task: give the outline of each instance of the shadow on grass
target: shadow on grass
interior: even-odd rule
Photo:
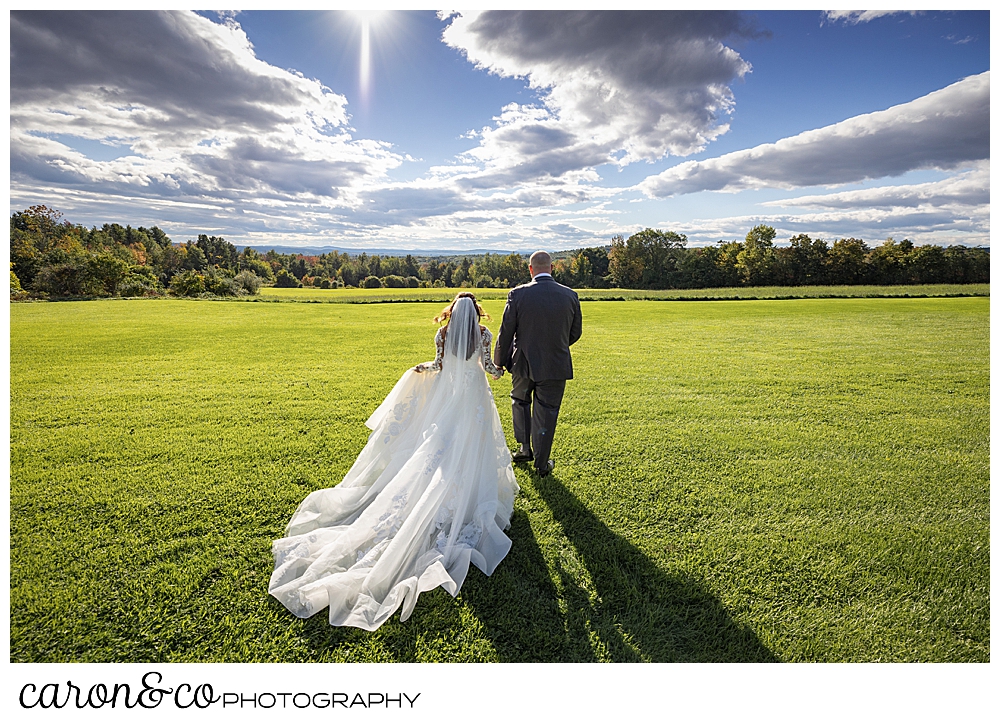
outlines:
[[[490,577],[470,574],[462,588],[461,599],[471,607],[502,662],[597,662],[582,616],[576,611],[582,592],[574,586],[561,596],[550,576],[549,568],[531,527],[528,514],[515,509],[507,535],[513,540],[511,551]]]
[[[531,484],[552,513],[590,577],[594,590],[585,590],[578,578],[558,558],[552,566],[562,592],[560,596],[525,515],[515,515],[510,533],[514,543],[512,552],[491,579],[477,579],[462,596],[474,607],[501,660],[511,662],[584,662],[598,660],[621,662],[779,662],[752,631],[734,621],[718,599],[690,576],[665,572],[629,542],[611,530],[560,482],[555,474],[542,478],[533,477]]]
[[[352,661],[412,662],[422,658],[455,661],[497,660],[505,662],[779,662],[751,630],[735,622],[718,599],[699,582],[687,575],[666,572],[628,541],[611,530],[561,483],[556,474],[543,478],[534,477],[522,494],[548,506],[571,550],[547,562],[525,511],[515,509],[508,534],[513,542],[512,550],[490,578],[471,568],[456,603],[440,588],[421,595],[411,619],[401,624],[397,613],[375,632],[329,626],[324,613],[302,622],[301,636],[309,649],[304,659],[321,660],[337,648]],[[464,604],[482,628],[469,631],[460,610]]]

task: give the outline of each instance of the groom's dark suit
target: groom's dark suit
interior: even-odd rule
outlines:
[[[582,318],[579,300],[576,292],[558,283],[550,275],[537,275],[531,282],[512,289],[509,294],[495,348],[494,363],[508,369],[512,376],[513,426],[516,440],[523,445],[531,444],[536,469],[544,470],[548,462],[559,409],[567,380],[573,377],[572,361],[569,347],[580,338],[582,331]]]

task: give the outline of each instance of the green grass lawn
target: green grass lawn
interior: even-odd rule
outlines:
[[[611,289],[577,289],[582,300],[670,300],[810,298],[857,298],[989,296],[989,284],[930,284],[925,285],[861,286],[810,286],[788,287],[779,286],[763,287],[651,290]],[[260,290],[260,296],[243,300],[251,300],[341,303],[366,303],[396,301],[450,301],[460,289],[450,288],[408,289],[320,289],[309,287],[291,289],[287,288],[265,287]],[[466,289],[473,292],[481,299],[506,299],[508,289]]]
[[[984,661],[989,661],[989,298],[815,299],[674,304],[594,302],[584,305],[584,336],[573,349],[577,378],[569,383],[554,444],[555,474],[540,480],[519,467],[511,553],[490,579],[472,569],[457,601],[439,589],[421,596],[411,620],[392,619],[374,633],[329,627],[323,613],[301,622],[267,595],[271,544],[308,491],[338,483],[367,439],[364,421],[407,367],[433,357],[434,308],[426,304],[268,304],[154,300],[19,304],[11,306],[11,661]],[[511,444],[508,376],[492,385]],[[496,332],[503,301],[486,302]]]

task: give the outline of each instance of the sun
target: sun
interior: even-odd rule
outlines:
[[[387,11],[371,9],[372,10],[354,10],[349,12],[361,21],[363,25],[366,24],[370,24],[381,16],[386,14]]]

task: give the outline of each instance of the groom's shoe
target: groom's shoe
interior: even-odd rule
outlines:
[[[542,467],[536,467],[536,472],[540,477],[544,477],[548,475],[553,471],[555,464],[553,460],[549,459]]]
[[[533,461],[533,456],[530,452],[526,453],[522,451],[517,451],[512,456],[512,461],[515,463],[525,463]]]

